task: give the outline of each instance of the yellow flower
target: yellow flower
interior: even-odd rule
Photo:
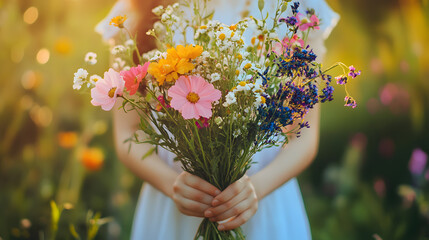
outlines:
[[[247,63],[246,65],[245,63],[244,69],[248,69],[252,67],[252,64],[251,63]]]
[[[191,45],[188,45],[185,47],[181,45],[179,45],[175,48],[177,49],[177,53],[180,58],[183,58],[194,59],[201,55],[203,51],[203,49],[201,46],[197,45],[195,47]]]
[[[157,63],[150,63],[148,70],[149,74],[155,77],[161,87],[165,81],[169,82],[173,82],[179,78],[179,74],[183,75],[193,70],[195,67],[191,60],[196,58],[201,55],[203,51],[202,47],[197,45],[195,46],[189,45],[185,46],[179,45],[175,48],[169,48],[167,51],[167,55],[166,59],[162,59]]]
[[[236,25],[231,25],[229,28],[230,30],[235,31],[237,30],[237,25],[235,24]]]
[[[125,26],[123,25],[127,18],[127,16],[125,15],[123,16],[117,16],[111,19],[110,23],[108,24],[112,25],[116,26],[114,27],[122,28]]]
[[[225,39],[226,35],[223,33],[222,33],[219,35],[219,39],[223,41]]]
[[[239,76],[240,72],[239,70],[236,70],[235,74],[237,75],[235,76]]]

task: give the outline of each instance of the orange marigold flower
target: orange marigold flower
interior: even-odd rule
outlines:
[[[83,151],[81,161],[83,162],[82,163],[87,170],[94,171],[98,170],[102,167],[104,160],[104,155],[102,151],[98,148],[88,148]]]
[[[148,71],[151,75],[155,77],[161,87],[165,81],[169,82],[173,82],[177,80],[180,74],[182,75],[192,71],[195,67],[191,60],[196,58],[200,56],[203,51],[202,47],[197,45],[195,46],[189,45],[185,46],[179,45],[175,48],[169,48],[167,51],[167,55],[166,59],[162,59],[157,63],[151,63],[149,66]]]
[[[70,131],[68,132],[62,132],[58,133],[58,141],[60,146],[64,148],[71,148],[75,146],[77,142],[78,138],[77,133],[75,132]]]
[[[203,50],[202,46],[196,45],[197,46],[188,45],[185,47],[181,45],[179,45],[175,48],[177,49],[177,53],[181,59],[182,58],[194,59],[198,57],[202,54]]]
[[[110,23],[108,24],[112,25],[116,26],[114,27],[122,28],[125,26],[123,25],[127,18],[127,16],[125,15],[123,16],[117,16],[111,19]]]

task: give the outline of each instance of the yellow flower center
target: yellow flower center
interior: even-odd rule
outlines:
[[[207,29],[207,26],[203,25],[204,26],[200,26],[200,29]]]
[[[240,73],[239,69],[238,71],[237,69],[235,73],[236,75],[237,77]]]
[[[246,82],[244,81],[242,81],[238,84],[243,87],[246,86]]]
[[[198,102],[200,98],[201,97],[197,96],[199,95],[193,92],[189,92],[191,93],[188,93],[187,97],[186,97],[189,102],[194,103]]]
[[[237,59],[242,60],[242,58],[243,58],[241,54],[237,54]]]
[[[108,96],[111,98],[113,98],[116,90],[118,88],[115,87],[113,88],[111,88],[108,93]]]
[[[265,97],[261,96],[261,103],[264,104],[266,103],[266,101]]]
[[[231,32],[231,39],[235,34],[235,32]]]
[[[111,19],[110,23],[108,24],[112,25],[116,26],[114,27],[122,28],[125,26],[123,25],[127,18],[127,16],[125,15],[123,16],[117,16]]]
[[[231,25],[229,28],[230,30],[235,31],[237,30],[237,25]]]
[[[219,35],[219,39],[223,41],[225,38],[226,37],[224,33],[222,33]]]
[[[244,67],[244,69],[248,69],[253,66],[252,65],[251,63],[247,63]]]
[[[251,42],[251,43],[253,46],[256,42],[256,37],[252,37]]]

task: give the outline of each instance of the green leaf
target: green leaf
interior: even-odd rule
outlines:
[[[69,227],[70,232],[73,237],[78,240],[79,240],[81,239],[75,228],[76,227],[72,224],[70,224]]]

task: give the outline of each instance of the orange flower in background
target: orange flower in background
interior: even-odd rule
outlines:
[[[58,133],[58,142],[61,147],[66,148],[71,148],[75,146],[77,142],[78,138],[77,133],[72,131],[67,131],[69,132],[62,132]]]
[[[95,171],[99,170],[102,166],[104,161],[104,155],[102,151],[98,148],[88,148],[84,150],[83,151],[81,161],[85,168],[90,171]]]
[[[203,51],[202,47],[197,45],[195,46],[189,45],[185,46],[179,45],[175,48],[169,48],[167,51],[167,55],[166,59],[162,59],[149,65],[148,72],[155,77],[161,87],[165,81],[169,82],[173,82],[177,80],[180,74],[182,75],[188,73],[194,69],[195,67],[191,61],[201,55]]]
[[[125,15],[123,16],[117,16],[111,19],[110,23],[109,24],[119,28],[124,28],[124,25],[123,25],[127,18],[127,16]]]

